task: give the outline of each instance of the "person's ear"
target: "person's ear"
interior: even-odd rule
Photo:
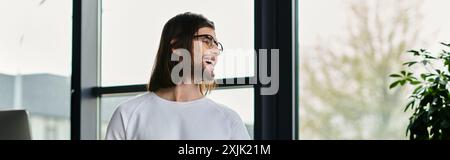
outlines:
[[[181,48],[177,49],[172,49],[172,53],[171,57],[173,57],[173,59],[181,59],[181,60],[186,58],[191,59],[191,55],[189,51],[185,49]]]
[[[173,39],[170,41],[170,45],[168,46],[173,46],[171,45],[175,43],[175,39]],[[175,48],[171,48],[171,52],[174,53],[176,49]]]
[[[173,52],[171,53],[181,57],[183,56],[181,51],[179,50],[181,49],[177,49],[173,48],[170,50]]]
[[[172,48],[171,47],[171,52],[174,53],[175,53],[176,49]]]

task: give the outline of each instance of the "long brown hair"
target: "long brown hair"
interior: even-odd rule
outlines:
[[[164,26],[161,36],[160,42],[152,72],[150,80],[147,86],[149,92],[155,92],[161,89],[173,87],[177,85],[173,83],[171,79],[171,72],[174,66],[180,62],[172,61],[171,60],[172,49],[186,49],[191,53],[191,57],[193,57],[193,41],[195,33],[202,27],[207,27],[215,29],[214,23],[203,16],[203,15],[188,12],[181,14],[179,14],[169,20]],[[202,83],[199,87],[202,94],[207,95],[215,86],[215,84],[206,84]]]

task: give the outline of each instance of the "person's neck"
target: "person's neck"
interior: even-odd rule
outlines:
[[[192,84],[180,84],[170,88],[161,89],[155,92],[155,94],[164,99],[171,101],[182,102],[186,102],[196,100],[204,97],[204,96],[200,91],[200,89],[198,85]]]

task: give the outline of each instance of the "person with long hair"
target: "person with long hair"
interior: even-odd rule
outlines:
[[[250,137],[243,122],[237,113],[226,106],[217,103],[205,96],[214,89],[214,67],[218,60],[218,56],[223,50],[222,46],[217,40],[214,23],[201,15],[188,12],[177,15],[169,20],[164,26],[161,37],[160,42],[148,87],[148,92],[137,96],[120,104],[114,113],[107,128],[106,139],[111,140],[130,140],[159,139],[182,140],[248,140]],[[192,73],[188,76],[183,72],[182,76],[184,79],[179,83],[174,81],[173,75],[179,75],[179,73],[173,74],[175,67],[184,61],[191,60],[191,70],[194,71],[195,66],[201,66],[201,77]],[[188,51],[190,59],[181,57],[180,61],[173,61],[173,54],[181,55],[182,51]]]

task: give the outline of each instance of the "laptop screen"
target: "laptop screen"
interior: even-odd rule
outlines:
[[[31,140],[30,130],[29,126],[28,115],[26,111],[24,110],[0,110],[0,140]]]

